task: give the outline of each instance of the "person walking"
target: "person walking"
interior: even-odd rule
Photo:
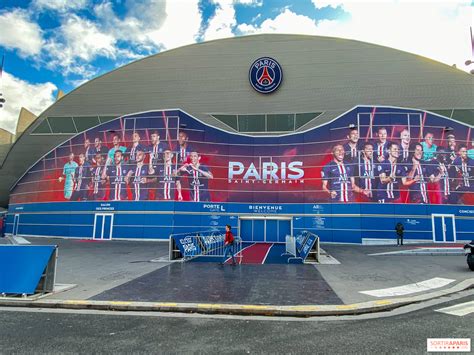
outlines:
[[[235,240],[233,235],[231,231],[231,227],[230,225],[226,225],[226,230],[224,242],[224,254],[223,259],[221,264],[224,265],[227,258],[227,256],[230,252],[230,254],[232,258],[232,265],[236,265],[236,263],[233,251],[234,243]]]
[[[397,246],[403,246],[403,239],[404,227],[402,223],[400,222],[398,222],[395,228],[397,236]]]

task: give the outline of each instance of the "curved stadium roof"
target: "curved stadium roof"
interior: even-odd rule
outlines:
[[[326,37],[295,35],[265,34],[225,39],[190,45],[150,56],[119,68],[84,84],[59,100],[40,115],[17,140],[8,153],[0,170],[0,207],[8,203],[9,188],[33,163],[50,150],[70,137],[100,123],[121,115],[149,110],[179,108],[209,124],[228,130],[232,128],[216,119],[220,115],[286,113],[319,113],[317,117],[301,128],[307,129],[328,121],[357,105],[380,105],[427,109],[472,125],[474,121],[474,76],[436,61],[390,48],[357,41]],[[283,83],[277,91],[270,95],[262,95],[253,90],[248,81],[249,67],[254,60],[264,56],[275,58],[282,67],[284,75]]]

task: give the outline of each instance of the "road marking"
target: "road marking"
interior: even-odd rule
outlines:
[[[365,291],[359,291],[359,293],[365,294],[376,297],[388,297],[408,295],[408,294],[425,291],[438,288],[443,287],[456,280],[451,279],[439,278],[433,278],[431,279],[412,284],[389,288],[373,290]]]
[[[471,302],[468,302],[452,306],[440,309],[434,311],[457,316],[464,316],[471,313],[474,313],[474,301],[469,301]]]
[[[368,256],[374,256],[393,255],[428,254],[454,254],[452,255],[464,254],[464,249],[461,247],[438,247],[440,248],[432,247],[418,247],[414,249],[409,249],[396,251],[384,252],[368,254]]]

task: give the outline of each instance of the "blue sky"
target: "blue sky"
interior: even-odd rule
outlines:
[[[5,54],[5,63],[0,88],[8,102],[0,112],[0,127],[14,132],[19,111],[22,106],[38,115],[53,102],[58,89],[69,92],[84,82],[137,59],[184,45],[214,39],[261,33],[299,33],[355,39],[392,47],[425,56],[465,70],[472,69],[465,67],[464,62],[472,57],[469,29],[473,21],[473,0],[428,1],[386,0],[367,1],[359,0],[117,0],[42,0],[23,1],[2,0],[0,4],[0,55]]]

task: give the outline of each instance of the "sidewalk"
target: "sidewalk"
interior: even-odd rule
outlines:
[[[74,288],[33,301],[23,300],[0,299],[0,305],[19,305],[35,307],[52,307],[184,311],[213,313],[270,314],[299,315],[350,314],[379,311],[461,290],[474,286],[474,274],[468,269],[464,255],[368,255],[373,254],[413,249],[420,246],[378,246],[322,245],[326,252],[338,260],[341,264],[323,265],[283,265],[279,264],[259,265],[220,266],[216,263],[171,263],[167,261],[168,244],[160,242],[108,241],[101,242],[59,239],[26,238],[33,244],[58,244],[59,252],[56,282],[60,284],[76,284]],[[378,297],[373,294],[383,294],[386,288],[394,288],[399,297]],[[402,285],[411,285],[399,290]]]

